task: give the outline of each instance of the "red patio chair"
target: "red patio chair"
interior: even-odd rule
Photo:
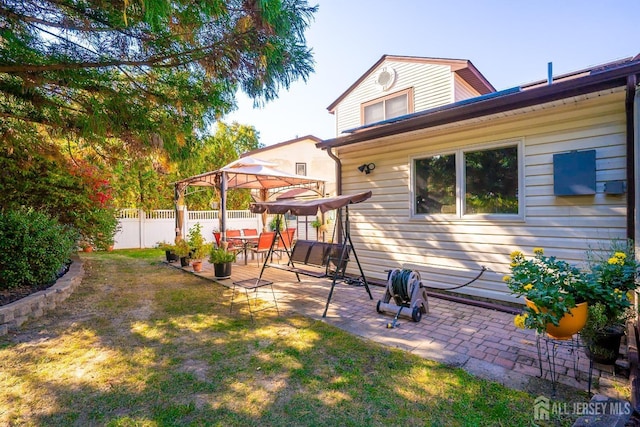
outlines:
[[[275,232],[261,232],[258,241],[257,246],[250,248],[253,254],[262,254],[264,259],[264,254],[268,253],[271,247]],[[258,259],[258,266],[260,263]]]
[[[282,253],[287,251],[291,252],[291,249],[293,245],[295,232],[297,228],[293,227],[292,228],[288,228],[281,233],[283,240],[279,239],[276,241],[276,246],[274,251],[278,252],[278,256],[282,257]]]

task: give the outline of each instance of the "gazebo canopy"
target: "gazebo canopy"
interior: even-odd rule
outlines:
[[[222,238],[226,240],[226,189],[239,188],[249,189],[255,191],[254,200],[267,201],[271,195],[290,188],[301,187],[314,191],[318,195],[324,195],[324,180],[311,177],[284,172],[274,168],[275,164],[259,159],[247,156],[239,159],[219,169],[190,177],[179,181],[175,183],[176,210],[183,199],[185,191],[188,186],[204,186],[215,187],[220,193],[220,230],[222,234]],[[176,235],[180,238],[182,233],[183,219],[178,211],[176,218]]]
[[[275,164],[251,157],[243,157],[217,170],[208,172],[190,177],[177,182],[178,188],[183,189],[189,186],[208,186],[219,187],[223,172],[226,176],[226,188],[243,188],[259,190],[266,189],[276,189],[297,186],[314,186],[319,187],[324,184],[324,180],[302,175],[298,175],[282,171],[274,168]]]

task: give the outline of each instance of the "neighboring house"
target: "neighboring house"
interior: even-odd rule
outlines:
[[[298,193],[296,189],[286,190],[274,196],[278,197],[331,196],[336,195],[336,161],[329,157],[327,152],[315,146],[322,140],[312,135],[309,135],[278,143],[262,148],[243,153],[241,157],[249,156],[277,164],[275,168],[285,172],[308,176],[312,178],[323,180],[324,184],[323,194],[315,194],[311,192]],[[297,217],[296,223],[297,227],[297,237],[305,239],[318,239],[317,230],[311,225],[317,216]],[[326,215],[318,215],[325,221],[334,219],[334,214],[330,213]],[[321,238],[328,239],[332,238],[333,228],[332,228]]]
[[[385,56],[328,108],[336,117],[338,137],[316,144],[339,158],[339,194],[373,190],[371,199],[351,207],[351,236],[358,249],[358,257],[368,277],[384,281],[388,269],[401,267],[419,270],[426,286],[446,288],[462,284],[474,277],[484,265],[489,269],[479,280],[454,292],[493,300],[516,301],[502,280],[509,271],[509,253],[517,248],[530,256],[534,247],[543,247],[546,253],[580,265],[588,248],[606,248],[612,239],[638,238],[637,177],[639,98],[636,89],[640,67],[639,56],[497,93],[469,62]],[[408,95],[405,112],[393,118],[366,111],[371,102],[386,101],[388,92]],[[376,168],[364,174],[361,166],[373,163]],[[368,124],[368,115],[375,116],[377,121]],[[383,73],[393,69],[392,77]]]
[[[317,178],[325,181],[325,194],[335,195],[336,169],[336,162],[328,156],[327,152],[316,147],[317,143],[321,142],[321,139],[311,135],[301,137],[278,143],[262,148],[243,153],[241,157],[245,157],[249,156],[277,164],[275,168],[285,172]]]

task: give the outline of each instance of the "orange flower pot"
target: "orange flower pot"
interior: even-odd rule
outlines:
[[[588,305],[586,301],[578,304],[561,318],[558,327],[549,322],[546,326],[547,335],[553,339],[564,340],[570,339],[573,335],[577,333],[585,326],[588,313]],[[526,305],[533,310],[538,312],[538,307],[531,301],[525,298]],[[543,312],[546,310],[542,308]]]
[[[197,260],[193,260],[192,263],[192,267],[194,272],[201,272],[202,270],[203,264],[202,266],[202,261]]]

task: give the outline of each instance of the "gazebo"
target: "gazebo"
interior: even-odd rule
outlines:
[[[182,207],[185,203],[184,198],[188,186],[214,187],[220,196],[220,225],[221,239],[226,241],[226,194],[228,189],[243,188],[251,190],[254,201],[268,201],[280,193],[295,188],[301,188],[312,191],[320,197],[324,196],[324,180],[285,172],[275,168],[276,164],[248,156],[239,159],[217,170],[204,173],[180,180],[174,184],[174,189],[176,212],[176,238],[182,238],[182,232],[184,221]],[[264,226],[266,214],[263,214],[263,224]]]

